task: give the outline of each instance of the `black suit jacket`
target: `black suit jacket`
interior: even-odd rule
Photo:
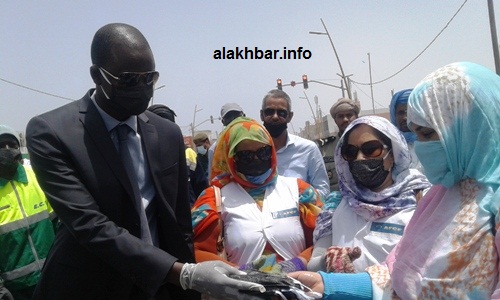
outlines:
[[[178,126],[148,111],[138,116],[138,128],[156,191],[156,197],[152,203],[156,205],[159,239],[159,249],[140,240],[140,220],[134,206],[133,192],[124,167],[101,117],[90,97],[92,89],[82,99],[31,119],[26,130],[28,149],[31,161],[41,187],[63,224],[58,231],[54,245],[46,261],[34,299],[152,299],[160,299],[199,299],[198,293],[184,291],[178,286],[164,283],[168,272],[175,262],[193,262],[192,228],[188,197],[187,176],[183,138]]]

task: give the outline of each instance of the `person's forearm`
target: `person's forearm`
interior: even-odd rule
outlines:
[[[324,292],[323,299],[364,299],[368,300],[373,298],[370,275],[366,272],[351,274],[353,273],[329,273],[319,272],[322,277],[324,285]]]
[[[237,267],[238,265],[225,260],[220,256],[217,254],[211,252],[198,249],[197,250],[195,245],[195,259],[197,262],[210,261],[218,260],[223,262],[234,267]]]
[[[180,280],[179,282],[180,275],[183,265],[183,263],[175,262],[172,266],[170,270],[167,274],[166,278],[166,282],[167,282],[180,286]]]

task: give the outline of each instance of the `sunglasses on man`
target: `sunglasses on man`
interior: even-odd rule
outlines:
[[[123,72],[117,76],[114,75],[105,69],[101,67],[99,67],[101,74],[108,83],[112,85],[106,74],[112,78],[117,81],[117,85],[129,88],[137,86],[140,82],[148,86],[154,85],[157,81],[159,77],[159,72],[155,71],[143,72]]]
[[[288,111],[283,109],[277,109],[267,108],[263,111],[264,113],[264,115],[268,117],[272,117],[276,114],[281,118],[286,119],[288,115]]]
[[[377,140],[373,140],[364,143],[359,147],[349,144],[344,144],[341,149],[341,154],[344,159],[349,162],[356,160],[359,150],[365,158],[377,158],[382,154],[384,149],[388,149],[388,147]]]

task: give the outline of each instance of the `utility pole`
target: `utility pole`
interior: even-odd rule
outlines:
[[[367,53],[368,57],[369,66],[369,70],[370,84],[371,96],[372,104],[373,114],[375,114],[374,98],[373,93],[372,73],[371,70],[371,62],[370,53]]]
[[[492,40],[495,65],[497,75],[500,75],[500,61],[497,36],[496,26],[494,12],[493,0],[488,0],[488,8],[489,14],[490,28]]]
[[[344,76],[341,74],[338,73],[336,74],[342,78],[344,78],[347,80],[343,80],[341,81],[342,87],[344,82],[347,82],[348,86],[345,89],[345,90],[350,91],[352,91],[351,81],[349,77],[350,77],[354,74],[351,74]],[[350,99],[352,100],[352,94],[348,94],[350,95],[349,98]],[[344,90],[341,92],[343,92],[342,96],[345,97]]]
[[[194,137],[195,121],[196,113],[202,110],[202,109],[197,110],[197,105],[195,105],[195,108],[193,118],[193,122],[191,124],[191,132],[193,139]]]
[[[316,126],[317,136],[318,139],[322,138],[322,115],[320,107],[318,101],[318,97],[316,94],[314,97],[316,112],[316,116],[317,118],[315,122],[316,122]]]
[[[311,111],[313,118],[314,122],[315,122],[314,126],[316,133],[316,135],[318,135],[317,124],[317,118],[313,108],[307,95],[305,91],[303,91],[305,97],[301,97],[299,98],[304,98],[306,99]]]

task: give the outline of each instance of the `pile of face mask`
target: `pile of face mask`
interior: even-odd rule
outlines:
[[[246,275],[229,275],[231,278],[258,283],[263,285],[266,289],[265,293],[253,292],[248,292],[257,298],[266,299],[289,299],[306,300],[321,299],[322,295],[318,293],[310,291],[310,289],[306,287],[299,282],[283,274],[271,274],[258,271],[248,271]]]

